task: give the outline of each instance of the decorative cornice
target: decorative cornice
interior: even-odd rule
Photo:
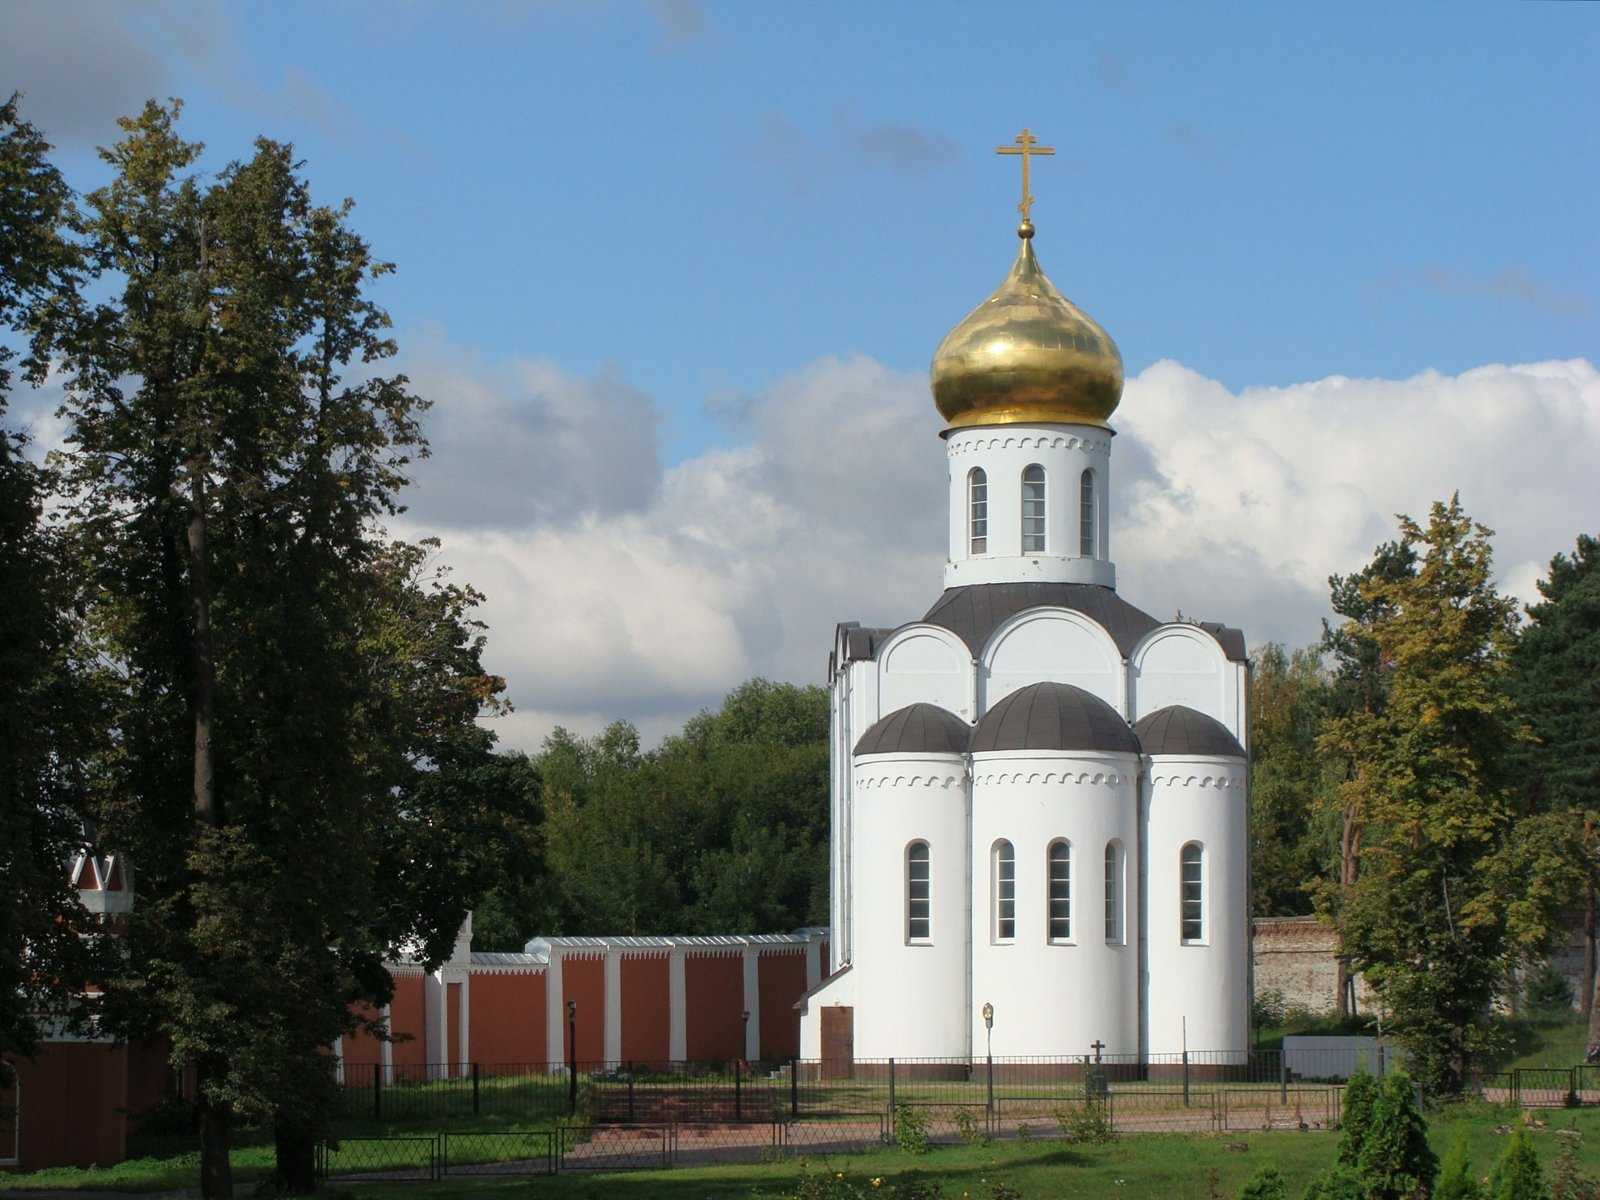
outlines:
[[[896,775],[873,775],[861,774],[856,777],[856,787],[864,790],[876,787],[880,789],[891,787],[907,787],[938,788],[946,790],[964,783],[966,776],[962,774]]]
[[[1133,782],[1133,776],[1112,772],[1086,771],[1075,772],[1007,771],[997,771],[973,777],[976,784],[987,786],[1013,784],[1071,784],[1111,786],[1127,785]]]
[[[1025,435],[1005,434],[962,438],[954,435],[948,439],[950,457],[975,451],[1012,448],[1023,449],[1082,449],[1088,452],[1110,454],[1110,441],[1067,435]]]
[[[1150,775],[1152,783],[1176,787],[1183,786],[1196,786],[1200,788],[1227,789],[1243,789],[1245,781],[1243,775],[1220,775],[1161,773]]]

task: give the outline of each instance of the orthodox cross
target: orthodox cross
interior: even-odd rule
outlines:
[[[1021,202],[1018,207],[1024,222],[1028,222],[1030,211],[1034,198],[1030,193],[1030,158],[1034,155],[1055,155],[1054,147],[1039,146],[1036,139],[1026,127],[1022,132],[1014,140],[1014,145],[996,147],[996,153],[1003,155],[1019,155],[1021,159]]]
[[[1105,1046],[1104,1042],[1098,1039],[1091,1044],[1091,1048],[1095,1053],[1095,1061],[1097,1064],[1101,1062],[1101,1053]]]

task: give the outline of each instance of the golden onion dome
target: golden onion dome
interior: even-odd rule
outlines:
[[[1121,355],[1112,338],[1100,325],[1059,292],[1041,270],[1032,248],[1033,225],[1025,219],[1017,232],[1022,242],[1015,264],[999,288],[948,333],[938,347],[931,365],[931,384],[937,408],[952,428],[978,425],[1051,422],[1105,426],[1120,400],[1124,377]]]

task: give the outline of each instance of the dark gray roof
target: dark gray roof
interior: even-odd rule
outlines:
[[[928,703],[915,703],[892,712],[871,726],[856,743],[853,754],[860,755],[913,752],[965,754],[973,728],[949,711]]]
[[[1140,753],[1139,741],[1125,720],[1107,702],[1076,686],[1052,682],[1044,682],[1025,687],[1003,698],[979,720],[970,743],[971,752],[1026,750],[1095,751]]]
[[[1214,718],[1182,705],[1172,705],[1145,716],[1136,723],[1134,728],[1146,755],[1207,755],[1245,757],[1245,751],[1233,734]]]
[[[1246,662],[1248,658],[1243,633],[1240,629],[1213,622],[1195,622],[1198,626],[1210,634],[1219,644],[1228,660],[1238,662]]]
[[[1071,609],[1090,617],[1108,631],[1125,659],[1142,637],[1161,623],[1121,598],[1110,588],[1092,584],[1027,582],[968,585],[947,589],[925,616],[924,621],[941,626],[961,637],[975,657],[980,655],[994,629],[1013,615],[1034,607],[1057,607]]]

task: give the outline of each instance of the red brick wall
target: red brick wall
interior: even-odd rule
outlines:
[[[743,967],[741,955],[685,956],[686,1057],[692,1061],[714,1061],[744,1057],[742,1012],[743,1008]]]
[[[470,1018],[470,1057],[482,1065],[543,1063],[546,1058],[546,978],[544,973],[526,973],[474,972],[470,977],[469,998]]]
[[[20,1169],[31,1170],[52,1166],[111,1165],[125,1158],[128,1090],[128,1058],[126,1046],[97,1043],[45,1043],[35,1059],[14,1062],[19,1081]]]
[[[345,1066],[369,1067],[382,1062],[382,1048],[379,1040],[364,1028],[343,1036],[341,1050]],[[378,1013],[369,1005],[356,1005],[356,1014],[363,1019],[373,1019]],[[360,1077],[370,1081],[370,1074],[363,1070]]]
[[[409,1035],[406,1040],[397,1040],[392,1047],[392,1060],[396,1069],[396,1081],[419,1078],[420,1069],[428,1060],[428,1048],[425,1033],[424,980],[420,975],[399,975],[394,978],[395,989],[390,1008],[390,1031],[392,1036]]]
[[[131,1043],[128,1047],[128,1093],[126,1106],[131,1121],[130,1132],[138,1128],[137,1118],[159,1105],[169,1091],[176,1091],[176,1081],[169,1061],[170,1043],[163,1039],[153,1039]]]
[[[806,955],[802,953],[763,953],[758,960],[758,971],[760,1006],[760,1058],[767,1061],[794,1058],[799,1054],[799,1012],[792,1006],[806,990]]]
[[[563,957],[563,1002],[562,1021],[566,1021],[565,1003],[577,1001],[577,1058],[580,1063],[602,1062],[604,1055],[604,963],[602,958],[579,958]],[[563,1045],[565,1049],[566,1031],[563,1027]]]
[[[670,1010],[668,961],[666,957],[639,957],[623,956],[620,961],[621,1017],[621,1056],[627,1062],[663,1062],[670,1058]]]

